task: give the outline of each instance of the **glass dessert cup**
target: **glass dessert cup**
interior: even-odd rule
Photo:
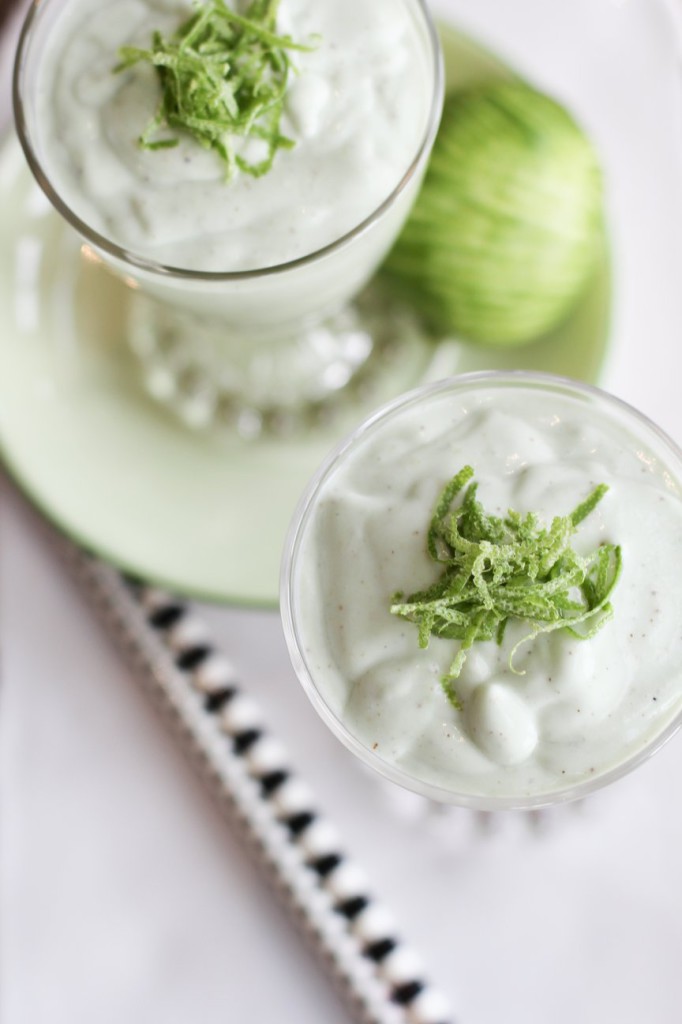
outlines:
[[[654,615],[649,595],[657,607],[656,582],[642,597],[641,607],[629,596],[634,581],[639,583],[637,536],[650,528],[662,536],[659,560],[649,565],[678,564],[682,525],[682,450],[653,423],[628,404],[592,386],[547,374],[495,371],[467,374],[421,387],[380,408],[334,450],[305,490],[292,522],[283,555],[280,598],[284,633],[294,669],[309,699],[334,735],[366,765],[391,782],[439,804],[451,804],[483,812],[538,809],[583,798],[632,771],[658,750],[682,725],[682,655],[674,625],[679,622],[680,592],[670,571],[667,594],[674,601],[667,609],[669,662],[650,667],[651,679],[661,669],[667,691],[652,682],[637,712],[644,722],[648,707],[657,709],[638,735],[632,719],[617,721],[620,705],[634,706],[634,697],[617,683],[609,697],[608,669],[624,669],[635,655],[634,622]],[[498,449],[487,441],[492,466],[480,489],[489,488],[496,475],[533,474],[550,478],[549,505],[558,514],[569,513],[561,483],[551,479],[554,465],[568,465],[572,486],[583,471],[580,459],[586,459],[588,491],[598,483],[601,464],[594,462],[594,436],[606,441],[604,451],[620,475],[612,504],[627,505],[631,486],[644,496],[644,505],[632,501],[631,539],[623,539],[623,572],[613,595],[614,614],[594,638],[574,641],[574,673],[563,680],[546,676],[527,684],[523,678],[547,637],[534,634],[520,672],[509,676],[505,683],[543,693],[537,704],[538,723],[552,722],[562,750],[557,755],[552,749],[553,734],[527,775],[504,775],[524,768],[523,756],[503,756],[495,767],[497,781],[488,783],[477,748],[470,761],[433,768],[423,755],[441,739],[414,739],[424,717],[422,709],[433,698],[442,702],[432,717],[439,735],[453,736],[455,745],[470,744],[475,725],[473,693],[497,681],[475,664],[468,679],[462,669],[461,709],[455,711],[442,694],[436,672],[453,659],[453,641],[435,640],[449,648],[439,666],[429,662],[434,639],[427,650],[417,650],[417,627],[388,614],[397,587],[428,588],[434,580],[396,574],[381,562],[382,553],[394,558],[400,542],[380,501],[385,493],[395,509],[419,491],[424,510],[419,522],[408,514],[404,543],[426,549],[426,534],[434,500],[447,480],[466,463],[476,465],[468,447],[482,415],[505,428]],[[395,649],[385,655],[388,671],[375,689],[368,689],[367,726],[359,719],[355,685],[365,688],[379,650],[403,643],[403,634],[408,634],[415,653],[408,656],[407,676],[420,672],[420,691],[402,722],[395,718],[395,702],[413,700],[406,689]],[[565,445],[560,462],[533,464],[522,432],[507,417],[515,409],[530,410],[555,445]],[[429,445],[443,436],[442,423],[456,433],[451,445],[452,462],[442,469],[442,477],[426,486],[409,475],[409,465],[422,462]],[[366,601],[354,615],[344,612],[353,595],[346,585],[354,570],[372,596],[381,593],[381,609],[373,614]],[[404,467],[408,477],[404,487],[370,483],[367,474],[383,473],[382,464]],[[583,652],[591,659],[590,644],[610,644],[612,662],[579,662]],[[648,502],[670,503],[673,519],[658,521]],[[330,575],[331,558],[324,559],[330,535],[342,553]],[[567,715],[583,711],[579,727],[572,724],[568,734],[556,714]],[[347,669],[350,650],[360,650],[357,675]],[[500,650],[493,640],[473,645],[467,656],[476,660],[475,648]],[[411,729],[417,757],[399,746]],[[496,515],[513,505],[521,513],[530,509],[498,500]],[[609,531],[606,518],[594,526],[596,538]],[[594,747],[581,753],[583,732],[592,744],[594,722]],[[580,676],[581,668],[594,663],[594,676]],[[553,634],[552,642],[565,643],[563,630]],[[382,715],[394,732],[381,733]],[[401,450],[408,437],[416,448]],[[388,535],[384,550],[376,536]],[[660,602],[664,607],[666,590],[662,583]],[[628,521],[619,511],[618,525]],[[620,620],[617,633],[607,633]],[[374,565],[380,584],[373,583]],[[516,704],[507,705],[514,718]],[[643,631],[640,652],[645,651]],[[405,646],[396,652],[405,657]]]
[[[40,114],[34,93],[38,68],[55,23],[70,0],[36,0],[29,11],[20,39],[14,73],[14,107],[17,132],[29,166],[54,208],[84,238],[83,257],[101,262],[127,285],[129,343],[139,360],[148,393],[177,411],[188,424],[199,427],[225,421],[236,425],[242,435],[258,434],[262,428],[313,422],[372,371],[373,359],[385,341],[376,337],[377,317],[367,316],[352,301],[370,279],[399,232],[415,198],[437,130],[443,99],[443,65],[437,33],[424,0],[413,0],[414,28],[428,57],[430,75],[427,111],[412,160],[394,188],[364,220],[325,246],[291,261],[261,268],[222,273],[163,265],[117,244],[82,219],[62,194],[40,134]]]

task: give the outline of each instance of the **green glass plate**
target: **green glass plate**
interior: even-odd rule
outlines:
[[[354,424],[347,420],[335,430],[287,440],[249,442],[191,434],[145,397],[123,340],[125,289],[81,248],[78,238],[57,216],[32,180],[14,137],[0,151],[0,452],[14,479],[44,514],[78,542],[118,566],[158,584],[203,599],[266,607],[276,604],[281,550],[288,523],[303,486],[339,436]],[[436,346],[422,342],[398,371],[388,369],[370,402],[371,407],[424,380],[470,370],[524,368],[543,370],[595,382],[607,348],[610,301],[609,268],[604,264],[569,321],[551,335],[527,347],[500,351],[448,341]],[[481,78],[512,74],[490,54],[449,28],[442,29],[449,87]],[[370,407],[354,410],[357,421]]]

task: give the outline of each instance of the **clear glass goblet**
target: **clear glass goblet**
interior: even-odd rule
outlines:
[[[293,518],[283,556],[280,599],[285,636],[294,669],[310,701],[336,737],[381,777],[439,804],[452,804],[486,813],[503,810],[535,810],[585,797],[636,768],[662,746],[682,725],[682,649],[678,641],[682,597],[676,575],[682,544],[682,450],[633,407],[595,387],[547,374],[495,371],[466,374],[416,389],[381,408],[335,449],[310,483]],[[520,645],[510,670],[508,647],[534,631],[527,621],[499,647],[493,639],[472,645],[457,684],[459,710],[446,700],[439,682],[454,656],[456,641],[432,637],[427,650],[419,650],[416,625],[389,614],[396,590],[426,590],[438,574],[426,552],[427,528],[438,493],[452,475],[475,458],[486,510],[505,515],[507,493],[540,495],[538,508],[519,503],[518,512],[538,511],[544,521],[570,512],[606,475],[609,481],[608,513],[592,512],[585,552],[578,531],[574,544],[584,557],[605,539],[623,545],[623,570],[613,594],[614,615],[592,639],[571,639],[564,630],[536,635]],[[649,555],[654,534],[659,554]]]
[[[100,260],[128,286],[127,338],[141,364],[147,390],[197,428],[221,422],[236,424],[242,435],[257,434],[264,428],[314,423],[370,372],[378,349],[396,339],[377,338],[377,317],[366,316],[352,301],[371,277],[397,235],[416,196],[438,126],[443,98],[443,64],[437,32],[424,0],[395,0],[406,9],[428,72],[423,122],[417,129],[418,142],[403,173],[371,213],[333,241],[288,262],[237,271],[197,270],[162,264],[119,245],[82,217],[61,187],[45,139],[40,103],[36,100],[36,79],[58,21],[72,0],[35,0],[28,14],[19,42],[14,75],[14,106],[17,131],[30,168],[51,203],[85,240],[87,258]]]

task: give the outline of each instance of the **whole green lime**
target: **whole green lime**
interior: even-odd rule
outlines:
[[[443,118],[421,192],[404,230],[386,264],[387,271],[411,297],[435,329],[486,343],[500,345],[522,344],[542,336],[566,317],[590,279],[603,242],[603,187],[598,158],[589,139],[562,105],[519,80],[499,81],[453,93],[446,100]]]

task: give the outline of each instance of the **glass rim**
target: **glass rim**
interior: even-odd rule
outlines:
[[[330,707],[315,682],[301,643],[294,591],[298,555],[304,533],[313,511],[316,497],[348,451],[369,432],[399,411],[440,393],[467,391],[478,386],[524,385],[597,402],[624,415],[655,438],[682,467],[682,448],[650,418],[626,401],[594,385],[550,373],[523,370],[501,371],[492,370],[464,373],[419,386],[382,405],[334,447],[309,482],[296,507],[285,540],[280,575],[280,611],[286,645],[295,673],[307,696],[322,719],[336,737],[366,765],[388,780],[433,801],[484,811],[515,810],[533,810],[583,798],[620,779],[651,758],[682,727],[682,705],[668,723],[642,747],[617,764],[585,779],[528,796],[478,794],[458,791],[421,779],[385,760],[358,739]]]
[[[74,212],[53,184],[34,146],[24,99],[24,82],[27,58],[40,15],[49,5],[50,0],[33,0],[21,28],[13,69],[12,98],[15,125],[20,144],[33,175],[52,205],[83,238],[105,254],[140,270],[170,278],[196,282],[243,281],[276,276],[318,261],[344,248],[371,228],[393,205],[424,165],[431,150],[439,125],[445,88],[444,63],[438,32],[426,0],[405,0],[419,11],[425,27],[433,63],[432,93],[426,126],[413,159],[390,194],[362,221],[338,238],[322,247],[289,261],[264,267],[233,271],[196,270],[164,264],[136,253],[114,242],[94,229]]]

